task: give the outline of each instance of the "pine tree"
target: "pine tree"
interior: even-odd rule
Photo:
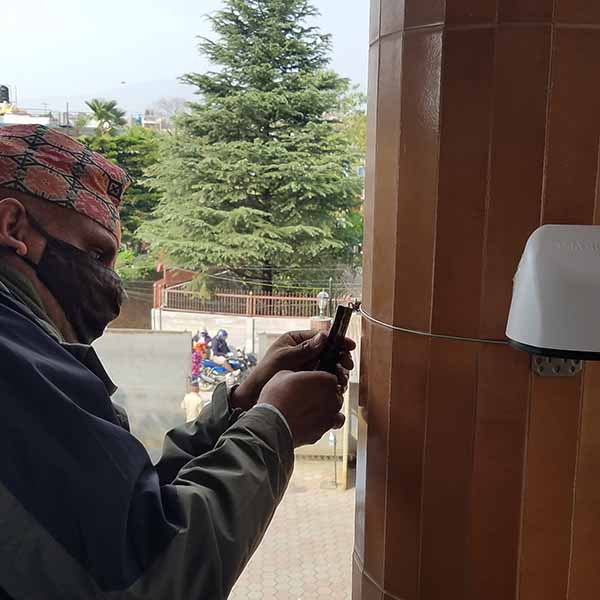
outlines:
[[[318,13],[308,0],[224,0],[225,8],[209,18],[218,39],[200,39],[199,48],[215,67],[211,72],[186,74],[182,80],[195,87],[200,100],[190,105],[190,113],[179,116],[177,132],[163,141],[159,163],[151,171],[161,198],[154,220],[141,228],[144,236],[172,265],[206,272],[212,268],[229,269],[241,277],[251,277],[269,288],[279,267],[327,267],[356,260],[356,249],[360,244],[360,232],[355,223],[363,184],[356,173],[356,150],[335,117],[349,91],[349,82],[328,69],[332,40],[310,23]]]

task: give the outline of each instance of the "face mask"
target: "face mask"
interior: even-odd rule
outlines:
[[[115,272],[102,264],[86,252],[72,245],[51,236],[29,216],[29,222],[46,240],[46,246],[39,263],[35,264],[26,257],[21,257],[34,268],[38,277],[58,301],[81,343],[88,344],[101,336],[109,323],[118,317],[121,306],[126,296],[121,280]]]

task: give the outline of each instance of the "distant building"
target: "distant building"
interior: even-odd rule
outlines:
[[[47,116],[35,116],[24,113],[7,113],[3,114],[0,114],[0,126],[34,124],[47,126],[51,126],[51,117]]]

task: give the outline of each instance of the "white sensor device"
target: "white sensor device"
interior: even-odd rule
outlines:
[[[535,355],[582,360],[600,360],[600,226],[560,225],[546,225],[536,230],[528,240],[514,280],[513,296],[506,333],[511,345]]]

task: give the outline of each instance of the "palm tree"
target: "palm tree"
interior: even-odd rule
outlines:
[[[86,102],[86,105],[90,108],[94,115],[94,119],[98,122],[97,131],[100,136],[106,133],[112,134],[115,128],[126,125],[125,112],[119,108],[116,101],[112,100],[96,99],[96,98]]]

